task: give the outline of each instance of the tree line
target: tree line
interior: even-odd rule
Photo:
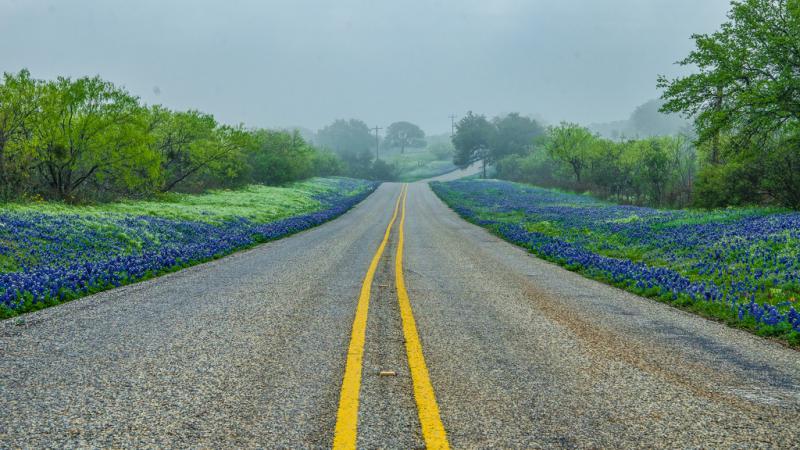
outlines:
[[[456,151],[454,162],[463,168],[477,161],[486,166],[495,165],[495,177],[551,187],[591,193],[599,197],[627,203],[661,206],[684,206],[690,204],[692,184],[696,170],[695,152],[691,139],[685,136],[661,136],[642,139],[616,140],[604,138],[577,124],[567,123],[545,128],[532,119],[514,113],[490,120],[470,112],[458,123],[453,140]]]
[[[380,158],[380,149],[399,149],[400,153],[404,153],[407,148],[421,148],[427,146],[427,141],[425,133],[420,127],[412,123],[405,121],[394,122],[387,127],[385,136],[375,135],[372,129],[362,120],[354,119],[339,119],[318,131],[314,137],[314,141],[323,148],[331,150],[341,158],[347,167],[347,173],[352,177],[389,181],[395,180],[398,175],[396,168]]]
[[[60,78],[49,81],[34,79],[26,69],[15,74],[5,73],[0,84],[0,199],[9,200],[40,196],[64,201],[107,200],[122,197],[140,197],[168,191],[200,191],[211,188],[235,187],[251,183],[278,184],[313,176],[345,173],[344,164],[335,154],[317,149],[295,132],[254,129],[220,124],[212,115],[197,111],[174,111],[159,105],[148,106],[122,88],[98,77]]]
[[[636,110],[630,123],[645,131],[646,137],[630,139],[613,130],[627,127],[607,126],[610,137],[602,137],[579,125],[567,123],[545,129],[515,114],[489,120],[484,116],[470,113],[459,122],[453,140],[456,151],[454,162],[463,168],[476,161],[495,166],[497,177],[584,192],[626,203],[666,206],[722,207],[740,205],[779,205],[800,209],[800,0],[743,0],[732,2],[727,22],[715,33],[694,35],[695,50],[679,64],[698,68],[698,73],[673,79],[659,77],[658,84],[663,90],[660,119],[654,114],[656,103],[649,102]],[[693,129],[684,130],[675,113],[693,121]]]

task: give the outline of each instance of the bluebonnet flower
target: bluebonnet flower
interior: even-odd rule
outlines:
[[[129,215],[87,218],[79,215],[0,211],[0,256],[13,263],[13,270],[0,271],[0,304],[12,309],[20,308],[27,298],[32,303],[50,300],[58,301],[121,285],[166,271],[219,257],[260,242],[274,239],[318,225],[342,214],[374,191],[378,184],[339,178],[337,189],[315,196],[322,206],[318,211],[268,223],[255,223],[243,218],[235,218],[218,224]]]
[[[798,314],[786,300],[800,289],[800,212],[772,212],[762,209],[736,209],[708,212],[685,210],[667,210],[605,203],[588,196],[565,193],[504,181],[463,180],[445,183],[432,183],[432,189],[461,216],[474,223],[492,229],[507,240],[527,248],[542,257],[610,281],[638,292],[662,296],[666,299],[724,304],[741,320],[752,318],[759,324],[775,326],[786,321],[796,331],[800,325]]]

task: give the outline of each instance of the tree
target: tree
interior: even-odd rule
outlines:
[[[636,108],[630,116],[629,123],[633,133],[641,137],[648,137],[674,135],[678,134],[685,130],[689,124],[685,119],[678,114],[666,114],[660,111],[665,102],[662,100],[650,100]]]
[[[304,141],[297,129],[291,132],[264,130],[255,130],[253,134],[255,144],[248,152],[248,161],[251,172],[250,178],[253,182],[265,184],[279,184],[299,179],[308,178],[314,175],[315,165],[314,155],[316,150]]]
[[[455,148],[455,152],[453,161],[455,165],[463,169],[478,161],[483,161],[483,177],[486,178],[486,166],[492,162],[490,152],[492,143],[495,138],[496,128],[482,115],[476,115],[469,111],[467,115],[460,120],[456,126],[456,132],[452,139],[453,144]]]
[[[9,198],[23,188],[25,178],[29,175],[29,169],[32,162],[31,156],[26,147],[26,143],[29,138],[32,119],[38,108],[41,82],[31,79],[30,74],[27,70],[22,70],[17,74],[4,73],[3,81],[0,85],[0,198]]]
[[[342,155],[349,154],[359,155],[365,152],[370,152],[375,138],[371,135],[369,127],[362,121],[355,119],[346,120],[338,119],[331,124],[320,130],[317,134],[317,143],[321,146]]]
[[[240,127],[228,127],[219,125],[212,115],[193,110],[182,112],[174,112],[156,105],[149,110],[149,128],[152,138],[151,148],[160,155],[161,163],[161,191],[169,191],[198,178],[214,179],[216,184],[224,184],[226,180],[235,178],[240,170],[243,149],[248,146],[247,135]]]
[[[356,177],[369,177],[373,156],[371,150],[375,139],[371,134],[368,126],[362,121],[355,119],[346,120],[338,119],[331,124],[320,130],[317,134],[317,144],[339,155],[347,167],[346,174]]]
[[[387,130],[384,144],[391,148],[400,148],[402,155],[406,147],[417,148],[424,147],[426,144],[424,131],[416,125],[409,122],[402,121],[391,124]]]
[[[492,121],[496,129],[495,138],[492,146],[493,160],[496,161],[506,156],[514,154],[523,155],[529,152],[536,139],[545,134],[544,128],[531,118],[522,116],[517,113],[511,113],[501,118],[499,116]]]
[[[97,77],[85,77],[74,80],[60,76],[56,81],[45,83],[42,88],[40,106],[32,121],[31,143],[37,160],[36,170],[50,192],[62,199],[71,199],[75,191],[89,182],[95,182],[104,188],[146,189],[158,175],[158,157],[147,147],[146,117],[136,98],[125,91]]]
[[[667,101],[661,110],[671,112],[680,112],[694,117],[699,143],[705,143],[718,138],[721,133],[731,135],[731,149],[737,153],[753,148],[752,143],[766,143],[772,137],[797,127],[800,120],[800,0],[743,0],[733,2],[726,22],[713,34],[694,34],[695,48],[680,64],[699,68],[698,72],[687,76],[669,80],[662,76],[658,80],[659,87],[664,88],[663,98]]]
[[[766,195],[785,206],[800,207],[800,178],[796,176],[800,138],[800,14],[800,0],[744,0],[733,2],[727,20],[716,33],[693,35],[696,47],[680,64],[698,68],[696,73],[671,80],[659,76],[659,86],[665,89],[662,97],[667,100],[663,111],[681,112],[694,117],[699,147],[705,152],[707,165],[734,165],[729,169],[701,168],[699,183],[703,197],[697,203],[717,206],[726,199],[736,203],[752,202]],[[754,185],[743,182],[743,169],[762,174]],[[748,184],[754,191],[748,194],[741,191]],[[714,189],[729,189],[729,192],[714,192]]]
[[[549,155],[553,158],[567,164],[571,167],[579,188],[582,182],[582,174],[589,162],[591,157],[592,142],[595,138],[593,134],[588,130],[576,124],[566,123],[562,122],[558,127],[552,127],[549,131],[549,136],[546,145],[546,149]]]

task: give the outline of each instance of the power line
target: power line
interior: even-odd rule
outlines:
[[[379,160],[379,137],[378,132],[383,129],[383,128],[376,126],[371,130],[374,130],[376,139],[376,161]]]
[[[449,116],[448,116],[451,120],[451,139],[454,135],[454,122],[457,117],[456,115],[452,114]]]

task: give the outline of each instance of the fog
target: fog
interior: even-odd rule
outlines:
[[[729,0],[569,0],[329,1],[295,0],[282,2],[254,1],[118,1],[100,0],[62,1],[0,0],[0,72],[29,68],[35,77],[97,75],[124,86],[147,102],[179,109],[195,108],[214,114],[220,121],[266,127],[300,126],[317,129],[337,118],[357,117],[372,125],[385,126],[396,119],[416,122],[431,134],[450,130],[450,114],[462,115],[468,110],[493,115],[514,111],[532,115],[551,123],[567,120],[588,124],[626,118],[636,106],[660,94],[655,86],[657,74],[675,75],[686,71],[673,64],[692,48],[691,33],[714,31],[724,19]]]

